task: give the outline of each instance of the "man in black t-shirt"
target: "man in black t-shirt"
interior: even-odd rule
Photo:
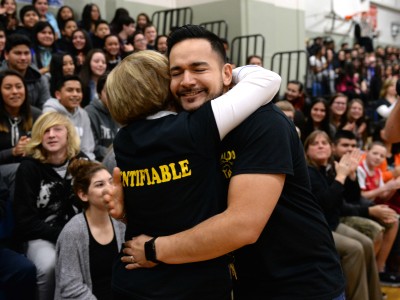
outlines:
[[[344,299],[344,280],[330,230],[320,209],[310,190],[310,183],[302,146],[294,126],[274,104],[268,104],[258,110],[226,137],[222,144],[221,164],[222,174],[226,180],[228,197],[227,209],[190,229],[173,235],[161,236],[151,240],[151,248],[148,247],[150,237],[143,235],[127,242],[124,251],[126,256],[121,259],[128,264],[127,268],[153,267],[157,261],[168,264],[181,264],[212,259],[240,248],[235,255],[235,262],[238,278],[235,299]],[[168,43],[171,78],[171,91],[185,110],[195,110],[208,101],[223,93],[231,83],[222,71],[209,62],[214,58],[204,56],[199,50],[207,42],[223,60],[226,53],[218,53],[220,47],[207,39],[207,31],[200,26],[186,25],[171,33]],[[143,244],[147,242],[146,253]],[[134,263],[129,264],[133,257]]]

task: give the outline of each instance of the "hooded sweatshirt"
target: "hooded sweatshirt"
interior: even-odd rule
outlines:
[[[58,112],[67,116],[71,120],[75,127],[78,133],[81,140],[81,146],[80,144],[81,151],[85,153],[89,158],[91,160],[95,160],[94,150],[95,144],[89,117],[86,111],[80,107],[77,107],[73,113],[69,112],[58,100],[54,98],[49,98],[45,103],[43,107],[43,113],[47,112],[52,111]]]
[[[112,143],[114,138],[118,131],[119,126],[112,118],[107,108],[100,99],[96,98],[85,108],[88,114],[91,122],[91,126],[95,141],[95,148],[94,152],[97,160],[102,161],[105,156],[109,150],[109,147]]]

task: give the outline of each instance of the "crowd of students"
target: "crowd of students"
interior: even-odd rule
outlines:
[[[111,22],[103,20],[97,4],[86,4],[79,20],[71,6],[61,6],[55,16],[50,12],[47,0],[33,0],[31,5],[24,5],[17,14],[15,0],[1,0],[0,5],[0,240],[0,299],[31,299],[36,292],[39,299],[61,299],[80,295],[85,298],[110,299],[110,270],[113,259],[120,249],[125,229],[122,223],[110,218],[100,200],[101,191],[111,184],[111,174],[100,163],[106,158],[120,126],[110,115],[105,88],[108,73],[126,56],[147,49],[167,54],[167,36],[159,35],[147,14],[141,13],[134,19],[125,8],[118,8]],[[277,104],[292,119],[305,146],[313,192],[320,204],[331,227],[347,281],[346,293],[349,299],[381,299],[379,279],[400,284],[400,238],[398,234],[400,171],[399,147],[384,140],[383,125],[398,99],[396,84],[400,71],[400,49],[376,47],[375,52],[367,52],[356,43],[351,50],[345,44],[336,52],[333,40],[317,39],[309,49],[310,65],[308,82],[289,81],[285,95]],[[342,153],[338,149],[343,141],[350,141],[352,146]],[[261,57],[251,56],[248,64],[262,64]],[[75,267],[79,261],[88,261],[79,270]]]

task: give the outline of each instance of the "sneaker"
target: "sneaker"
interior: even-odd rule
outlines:
[[[396,286],[396,287],[400,286],[400,275],[396,273],[382,272],[380,272],[379,275],[380,281],[383,285]]]

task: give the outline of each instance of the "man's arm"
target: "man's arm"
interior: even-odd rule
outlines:
[[[243,174],[232,177],[229,187],[228,196],[228,207],[224,212],[208,219],[188,230],[170,236],[158,237],[155,241],[156,255],[158,260],[169,264],[179,264],[207,260],[221,256],[248,244],[256,242],[273,211],[281,194],[285,180],[285,174]],[[136,263],[130,264],[127,268],[149,267],[155,265],[146,261],[144,253],[144,243],[151,238],[147,236],[142,236],[126,242],[124,252],[127,256],[123,257],[122,261],[128,263],[132,262],[131,255]]]

